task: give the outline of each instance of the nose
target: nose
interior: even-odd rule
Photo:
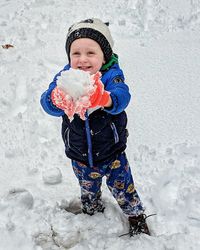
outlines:
[[[82,54],[79,58],[80,62],[86,62],[87,60],[87,56],[84,54]]]

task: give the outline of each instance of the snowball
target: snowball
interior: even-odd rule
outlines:
[[[52,169],[47,169],[47,170],[43,172],[43,179],[44,183],[52,185],[55,184],[61,183],[62,179],[62,174],[59,168],[50,168]]]
[[[94,86],[93,87],[93,82],[91,79],[90,74],[91,73],[76,69],[74,69],[70,68],[70,69],[61,73],[61,76],[59,76],[57,82],[57,86],[59,87],[69,94],[75,100],[76,100],[80,97],[85,95],[89,92],[93,90]]]
[[[71,99],[71,97],[73,101],[70,105],[70,108],[66,108],[64,111],[70,120],[71,121],[73,120],[74,114],[78,114],[79,115],[81,119],[85,120],[85,114],[86,110],[90,107],[90,98],[95,91],[96,89],[94,75],[91,76],[89,72],[82,71],[82,70],[75,69],[71,69],[61,72],[61,74],[58,78],[57,81],[57,85],[60,89],[64,91],[67,97]],[[99,72],[99,76],[101,75]]]

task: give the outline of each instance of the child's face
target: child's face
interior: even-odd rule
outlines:
[[[87,38],[81,38],[76,40],[71,44],[70,53],[70,63],[72,68],[90,72],[90,74],[94,74],[101,69],[102,65],[105,63],[104,56],[103,52],[102,52],[101,48],[97,42],[91,39]]]

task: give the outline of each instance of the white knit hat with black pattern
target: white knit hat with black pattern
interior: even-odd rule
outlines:
[[[70,60],[70,48],[73,41],[80,38],[89,38],[96,41],[100,46],[104,54],[105,60],[107,62],[109,61],[113,53],[112,49],[114,44],[110,31],[108,27],[109,24],[107,23],[102,22],[101,20],[96,18],[91,18],[93,19],[88,19],[74,24],[70,27],[67,35],[66,44],[66,51],[68,56],[69,62]]]

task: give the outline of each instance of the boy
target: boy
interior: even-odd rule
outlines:
[[[127,116],[124,110],[130,102],[130,95],[128,86],[124,83],[124,75],[118,64],[118,57],[112,50],[114,43],[107,24],[98,19],[92,18],[76,23],[70,27],[67,35],[66,46],[66,50],[69,62],[54,78],[53,82],[49,86],[48,90],[43,93],[41,99],[41,104],[44,110],[49,114],[55,116],[62,116],[62,137],[65,144],[65,150],[66,154],[72,161],[73,170],[80,184],[81,192],[82,211],[87,214],[92,215],[97,212],[103,212],[105,208],[101,199],[101,185],[103,176],[106,176],[106,182],[109,189],[117,201],[123,212],[127,215],[130,226],[130,235],[141,233],[150,234],[146,222],[146,217],[142,204],[135,188],[131,172],[125,152],[128,133],[126,128],[127,122]],[[73,100],[66,99],[67,92],[60,89],[57,85],[57,79],[61,72],[69,70],[71,68],[85,71],[95,76],[96,91],[89,99],[89,107],[85,114],[85,120],[81,119],[79,115],[75,114],[72,122],[68,117],[73,108]]]

